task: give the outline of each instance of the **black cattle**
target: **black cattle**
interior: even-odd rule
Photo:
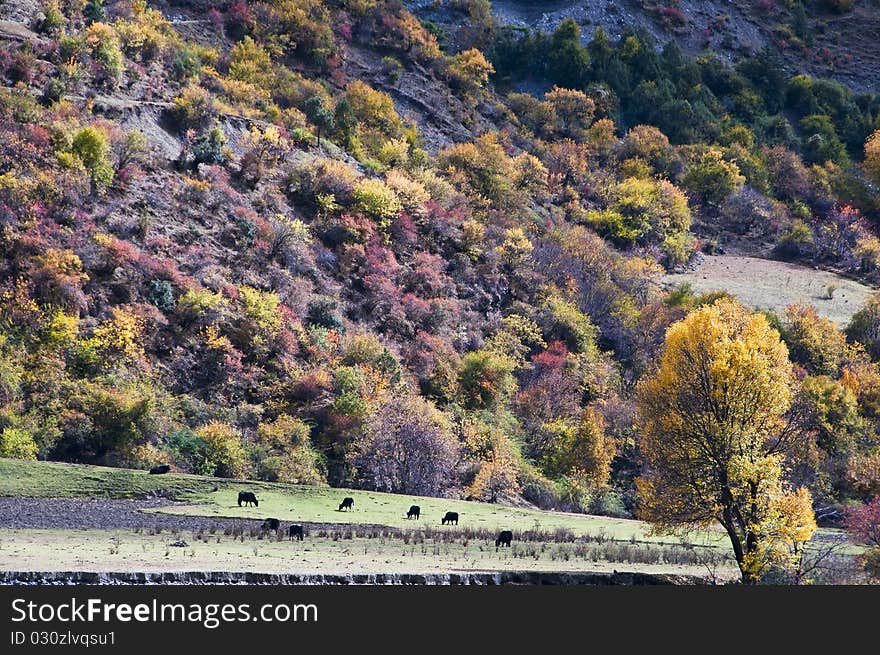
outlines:
[[[170,466],[166,464],[163,464],[152,467],[149,471],[150,474],[167,474],[170,470]]]
[[[442,524],[450,524],[455,523],[455,525],[458,525],[458,521],[459,517],[458,513],[454,512],[447,512],[442,519]]]
[[[420,507],[416,505],[412,505],[407,513],[407,519],[414,518],[419,520],[420,512]]]
[[[258,500],[253,492],[247,492],[243,491],[238,493],[238,506],[241,507],[243,503],[246,505],[253,504],[253,506],[258,507]]]
[[[304,539],[303,525],[293,524],[289,526],[288,533],[290,541],[296,538],[301,541]]]
[[[353,510],[354,499],[350,497],[345,497],[338,507],[338,511],[342,511],[344,509]]]
[[[278,532],[280,525],[280,521],[276,518],[266,518],[262,525],[262,530],[265,532],[273,531]]]
[[[506,546],[510,547],[512,539],[512,532],[508,530],[504,530],[499,533],[495,541],[496,550],[500,546]]]

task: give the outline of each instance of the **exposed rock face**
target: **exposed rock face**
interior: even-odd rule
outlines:
[[[766,47],[779,52],[793,71],[836,80],[858,91],[877,91],[880,77],[880,41],[870,36],[880,31],[880,12],[870,3],[856,3],[852,12],[837,15],[812,5],[806,15],[806,52],[789,35],[794,18],[783,3],[763,3],[746,0],[685,0],[660,2],[648,0],[492,0],[493,12],[500,24],[552,31],[566,18],[572,18],[581,26],[584,39],[589,41],[596,28],[602,27],[613,40],[628,30],[643,30],[652,34],[660,46],[674,39],[683,51],[692,55],[710,51],[733,63]],[[466,20],[462,13],[448,9],[446,1],[422,0],[404,0],[407,7],[421,17],[445,26]],[[834,54],[845,43],[847,52]]]

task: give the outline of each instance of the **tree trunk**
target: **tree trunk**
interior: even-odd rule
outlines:
[[[745,554],[742,542],[731,518],[729,510],[725,509],[722,524],[728,535],[734,552],[735,558],[740,569],[743,584],[752,584],[744,568],[744,560]]]
[[[721,478],[724,485],[721,496],[721,503],[723,507],[721,523],[727,532],[733,548],[736,561],[740,570],[743,584],[754,584],[754,581],[744,568],[746,552],[750,552],[748,548],[748,533],[746,548],[744,549],[741,536],[745,531],[745,527],[740,520],[736,520],[735,516],[733,496],[726,484],[727,480],[726,474],[722,472]]]

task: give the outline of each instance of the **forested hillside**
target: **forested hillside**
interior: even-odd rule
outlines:
[[[499,25],[485,0],[440,0],[421,20],[397,0],[270,0],[259,2],[47,0],[0,4],[0,456],[143,467],[166,463],[183,472],[476,499],[619,516],[640,515],[670,530],[715,521],[742,537],[741,569],[754,579],[792,558],[818,521],[834,524],[880,492],[880,297],[870,299],[843,331],[805,303],[778,313],[752,313],[724,293],[662,288],[658,278],[720,251],[777,258],[880,284],[880,96],[796,72],[771,47],[729,61],[708,51],[696,55],[637,30],[613,37],[598,28],[587,38],[571,19],[547,33]]]

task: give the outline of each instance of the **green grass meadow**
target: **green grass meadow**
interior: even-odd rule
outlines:
[[[254,524],[220,522],[209,530],[158,530],[146,527],[131,529],[81,530],[0,528],[0,569],[14,571],[241,571],[311,573],[426,573],[499,571],[598,572],[615,570],[707,576],[706,560],[719,578],[735,576],[725,536],[716,530],[693,535],[688,540],[652,534],[645,523],[635,520],[548,511],[450,499],[432,498],[345,489],[230,480],[182,474],[151,475],[145,471],[56,463],[0,459],[0,496],[123,499],[160,497],[182,502],[144,511],[209,517],[262,519],[269,517],[311,525],[304,543],[260,534]],[[501,529],[514,530],[515,542],[512,549],[494,549],[494,535]],[[260,501],[259,507],[238,507],[237,497],[240,490],[254,491]],[[440,525],[447,510],[459,513],[459,525]],[[421,507],[420,520],[406,519],[406,512],[413,503]],[[337,511],[344,496],[354,497],[353,511]],[[188,545],[181,547],[171,545],[182,540]]]
[[[662,541],[679,543],[677,539],[650,535],[646,524],[640,521],[506,506],[469,501],[391,494],[359,490],[231,480],[180,474],[150,475],[145,471],[49,462],[34,462],[0,459],[0,496],[112,498],[140,498],[159,496],[188,503],[184,506],[165,507],[152,511],[223,518],[255,518],[275,517],[283,521],[348,525],[376,525],[407,529],[422,526],[435,526],[455,530],[457,526],[441,526],[441,518],[448,511],[459,512],[459,528],[550,532],[567,529],[577,536],[602,536],[615,540]],[[238,507],[236,498],[240,490],[254,491],[260,502],[259,507]],[[338,505],[346,495],[354,498],[354,510],[338,512]],[[413,503],[421,507],[420,520],[406,519],[406,512]],[[699,543],[724,541],[719,533],[698,539]]]
[[[65,498],[109,498],[113,499],[142,498],[158,495],[174,498],[180,498],[212,489],[215,483],[212,479],[199,476],[179,474],[151,475],[146,471],[53,462],[24,461],[0,458],[0,496],[46,497]]]

